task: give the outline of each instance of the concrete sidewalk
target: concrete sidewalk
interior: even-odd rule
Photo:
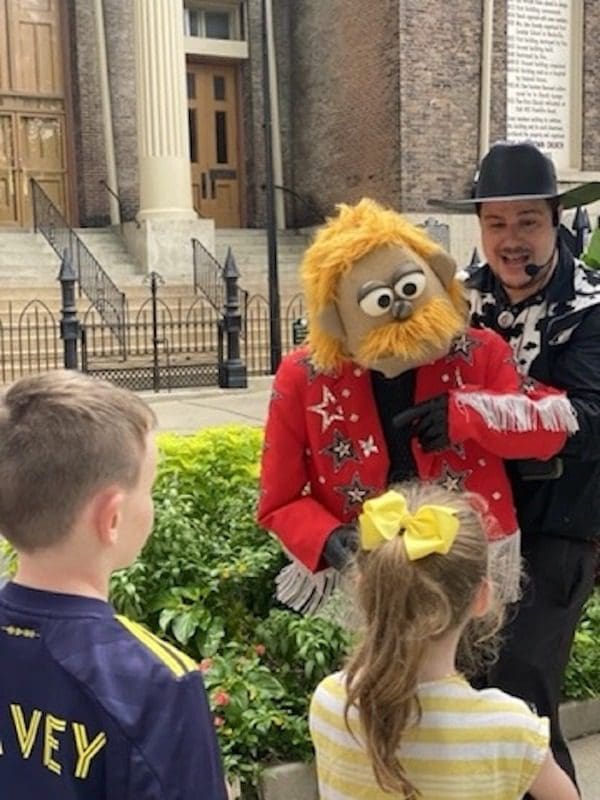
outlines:
[[[203,428],[234,423],[240,423],[261,426],[265,423],[273,376],[250,378],[248,389],[220,389],[216,387],[209,387],[190,390],[176,390],[161,393],[141,392],[140,394],[157,414],[159,430],[181,433],[193,433]]]
[[[575,764],[579,786],[581,792],[582,800],[599,800],[600,796],[600,733],[570,742],[569,746],[571,754]]]

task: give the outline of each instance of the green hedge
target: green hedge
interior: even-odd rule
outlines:
[[[597,587],[586,605],[576,633],[563,685],[565,699],[582,700],[600,696],[600,587]]]
[[[273,597],[275,575],[287,562],[277,541],[257,526],[254,520],[258,494],[259,459],[263,433],[253,427],[233,426],[206,430],[194,436],[159,436],[161,459],[155,491],[156,516],[153,535],[133,567],[115,574],[111,587],[111,599],[118,611],[149,626],[194,657],[203,671],[227,773],[241,777],[247,798],[258,777],[260,765],[285,761],[307,761],[313,756],[307,724],[308,702],[318,680],[340,665],[347,648],[347,636],[335,625],[320,618],[306,618],[279,606]]]

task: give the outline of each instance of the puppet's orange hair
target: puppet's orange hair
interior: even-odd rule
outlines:
[[[344,342],[325,331],[319,321],[320,314],[335,300],[339,278],[350,270],[353,264],[373,250],[384,245],[399,245],[411,250],[426,261],[441,250],[423,231],[392,210],[383,207],[373,200],[364,198],[355,207],[344,204],[337,205],[338,215],[329,219],[327,223],[317,234],[314,241],[305,253],[301,266],[301,276],[304,288],[309,326],[308,342],[315,365],[325,371],[336,371],[349,356],[345,349]],[[464,315],[465,303],[463,293],[459,283],[454,280],[449,288],[449,297],[456,310]]]

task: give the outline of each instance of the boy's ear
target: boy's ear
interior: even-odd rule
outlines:
[[[94,501],[93,518],[95,531],[102,544],[107,545],[114,545],[118,538],[119,527],[122,514],[122,508],[124,497],[123,491],[118,487],[109,487],[99,492]]]

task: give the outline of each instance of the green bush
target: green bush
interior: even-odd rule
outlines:
[[[594,593],[587,603],[576,633],[563,685],[564,694],[567,699],[578,700],[587,699],[593,697],[600,697],[600,588],[596,588]]]
[[[600,269],[600,228],[596,228],[592,234],[589,240],[585,251],[582,253],[581,258],[588,267],[595,269]]]
[[[184,650],[200,664],[209,696],[227,773],[240,777],[247,790],[256,784],[261,765],[285,761],[308,761],[313,757],[307,723],[309,699],[319,679],[339,666],[347,648],[347,637],[336,625],[319,618],[306,618],[278,606],[273,596],[276,575],[287,561],[278,542],[258,527],[254,521],[258,494],[259,458],[263,433],[252,427],[235,426],[205,430],[194,436],[160,435],[161,460],[155,490],[155,522],[152,536],[133,566],[114,575],[111,585],[111,600],[119,612],[143,623]]]

